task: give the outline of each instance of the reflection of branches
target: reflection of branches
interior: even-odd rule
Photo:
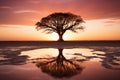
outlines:
[[[42,71],[49,74],[50,75],[54,76],[55,77],[61,78],[62,77],[70,77],[79,73],[84,69],[80,66],[81,65],[76,62],[71,61],[66,59],[63,55],[62,53],[63,49],[59,49],[59,54],[55,59],[47,60],[46,59],[38,61],[37,63],[37,67],[41,68]]]

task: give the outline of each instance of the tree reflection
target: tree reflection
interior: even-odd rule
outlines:
[[[37,65],[38,68],[41,68],[42,72],[48,73],[50,75],[54,77],[60,78],[65,77],[70,77],[74,75],[78,74],[82,72],[83,68],[80,63],[80,62],[69,60],[64,57],[62,51],[63,53],[63,49],[58,49],[59,51],[59,53],[57,57],[56,58],[46,59],[38,61],[36,65]]]

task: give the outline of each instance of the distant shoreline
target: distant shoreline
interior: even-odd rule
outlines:
[[[54,41],[0,41],[0,45],[1,47],[4,46],[50,46],[48,47],[53,46],[109,46],[120,47],[120,40],[115,40],[113,41],[109,40],[111,41],[104,40],[106,41],[66,41],[62,42]]]
[[[62,41],[65,42],[120,42],[120,40],[64,40],[66,41]],[[6,40],[4,41],[5,40],[1,41],[0,42],[58,42],[60,41],[55,41],[49,40],[51,41],[47,40],[49,41],[46,40],[42,41],[43,40],[39,41],[41,40],[36,41],[38,40],[35,41],[33,40],[34,41],[30,40],[31,41],[27,40],[29,41],[25,40],[27,41],[22,40],[24,41],[20,40],[21,41],[17,40],[16,41],[14,40]]]

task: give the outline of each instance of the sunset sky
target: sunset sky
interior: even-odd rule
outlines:
[[[78,33],[73,33],[69,31],[66,32],[63,37],[65,41],[66,40],[120,40],[120,0],[0,0],[0,39],[1,41],[8,40],[6,41],[12,40],[16,41],[27,40],[36,40],[34,41],[43,40],[55,40],[57,39],[57,35],[55,33],[51,34],[46,34],[41,31],[37,31],[35,28],[35,23],[41,19],[41,18],[46,16],[52,13],[57,12],[70,12],[74,14],[79,15],[82,17],[85,22],[84,24],[85,28],[85,30]]]

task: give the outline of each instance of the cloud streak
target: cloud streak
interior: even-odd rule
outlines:
[[[39,11],[31,10],[18,10],[14,11],[14,13],[37,13]]]
[[[3,9],[12,9],[12,7],[8,6],[1,6],[0,8]]]

